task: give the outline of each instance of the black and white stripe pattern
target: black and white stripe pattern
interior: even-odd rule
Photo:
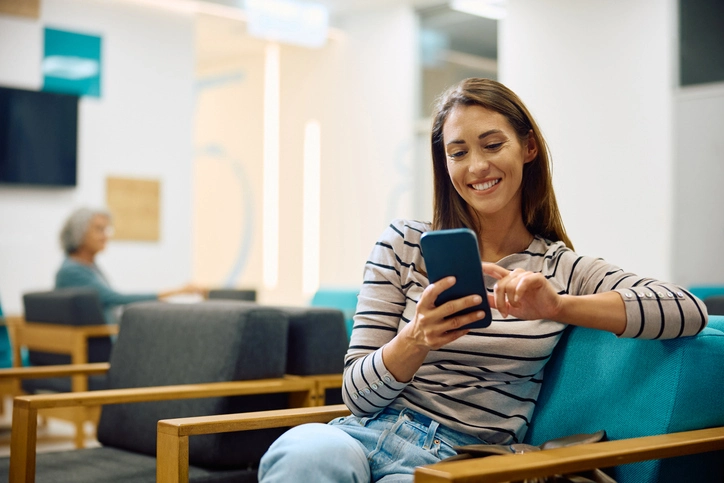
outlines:
[[[476,330],[450,344],[430,353],[411,382],[398,382],[384,366],[381,349],[414,317],[416,304],[424,288],[428,286],[420,244],[421,234],[430,230],[429,224],[395,219],[376,244],[366,265],[349,349],[345,359],[343,398],[352,412],[360,416],[369,416],[388,406],[399,408],[407,407],[437,420],[448,427],[479,437],[483,441],[503,444],[521,441],[525,434],[538,396],[544,368],[566,325],[548,320],[521,320],[510,317],[504,318],[494,309],[491,327]],[[622,336],[655,339],[694,335],[704,328],[708,317],[703,303],[680,287],[628,273],[599,259],[577,255],[560,242],[553,243],[537,236],[526,251],[506,257],[497,264],[511,270],[517,268],[543,273],[559,293],[575,295],[591,294],[615,290],[621,294],[626,306],[627,326]],[[487,289],[491,291],[495,281],[486,277]]]

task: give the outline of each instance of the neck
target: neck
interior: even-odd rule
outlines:
[[[478,234],[482,260],[486,262],[496,262],[509,255],[523,251],[528,247],[534,238],[532,234],[528,231],[520,217],[504,222],[482,219],[482,228],[478,230]]]
[[[89,251],[85,250],[79,250],[70,255],[70,258],[78,262],[83,264],[90,265],[94,264],[95,254]]]

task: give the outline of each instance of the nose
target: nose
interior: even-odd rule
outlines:
[[[470,172],[476,174],[483,173],[489,170],[490,164],[486,156],[476,150],[472,154],[469,169]]]

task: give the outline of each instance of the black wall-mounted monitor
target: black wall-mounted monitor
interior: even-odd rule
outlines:
[[[65,94],[0,87],[0,183],[24,185],[59,186],[75,186],[77,182],[78,96]]]

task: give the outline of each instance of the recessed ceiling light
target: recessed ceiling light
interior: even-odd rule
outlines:
[[[449,5],[451,9],[462,12],[482,17],[499,20],[505,18],[507,12],[505,0],[452,0]]]

